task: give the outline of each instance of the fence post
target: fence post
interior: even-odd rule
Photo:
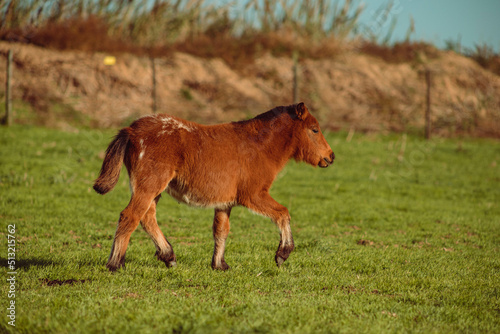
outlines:
[[[295,50],[293,53],[293,103],[297,103],[299,102],[298,89],[298,51]]]
[[[152,98],[153,102],[152,109],[153,113],[156,113],[157,111],[157,103],[156,84],[156,73],[155,58],[153,57],[151,57],[152,73]]]
[[[427,88],[426,99],[425,123],[425,137],[427,140],[430,139],[431,133],[431,84],[432,82],[431,73],[430,69],[426,68],[425,71],[426,84]]]
[[[5,124],[9,127],[12,123],[12,115],[11,94],[11,90],[12,68],[12,61],[13,55],[12,50],[8,50],[7,63],[7,70],[6,85],[5,106]]]

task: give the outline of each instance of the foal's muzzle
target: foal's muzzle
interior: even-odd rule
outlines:
[[[321,160],[318,165],[320,167],[325,168],[333,164],[335,157],[335,153],[334,155],[333,151],[332,151],[329,157],[326,157]]]

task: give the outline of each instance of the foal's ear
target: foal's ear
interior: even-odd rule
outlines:
[[[300,102],[300,103],[296,105],[296,109],[295,112],[298,118],[302,120],[305,120],[307,117],[309,113],[307,108],[303,102]]]

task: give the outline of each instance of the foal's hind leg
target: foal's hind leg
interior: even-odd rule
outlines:
[[[225,244],[230,228],[229,215],[230,217],[231,208],[223,210],[215,209],[214,221],[213,224],[214,250],[212,261],[212,269],[225,270],[230,269],[224,259]]]
[[[153,241],[155,245],[157,250],[155,254],[157,258],[165,263],[167,267],[171,267],[176,265],[176,258],[173,249],[171,245],[165,237],[159,227],[157,223],[156,216],[156,207],[161,195],[158,195],[153,201],[147,212],[141,221],[141,224],[144,229],[149,235]]]
[[[141,219],[148,210],[156,195],[153,194],[135,192],[126,208],[121,212],[111,252],[108,260],[107,267],[110,271],[115,271],[120,268],[124,267],[125,255],[132,232],[136,229]]]

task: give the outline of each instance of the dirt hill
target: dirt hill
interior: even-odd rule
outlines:
[[[433,131],[440,134],[467,133],[484,136],[500,136],[500,77],[480,67],[476,62],[453,52],[440,52],[436,58],[426,60],[423,54],[410,63],[388,63],[379,58],[361,54],[354,48],[346,48],[345,53],[328,60],[301,60],[299,70],[299,100],[304,101],[317,115],[324,127],[332,129],[349,128],[380,131],[389,130],[403,131],[423,128],[426,99],[426,87],[423,70],[429,67],[433,77],[431,95]],[[26,118],[52,126],[74,125],[75,119],[86,125],[105,127],[124,125],[136,117],[152,112],[152,63],[150,59],[125,54],[116,56],[116,64],[109,66],[104,64],[105,54],[67,51],[62,52],[23,44],[0,42],[0,53],[6,56],[8,48],[14,51],[13,97],[16,101],[24,100],[32,106],[36,117],[19,117],[20,121],[27,122]],[[156,59],[157,97],[157,110],[207,124],[247,118],[276,106],[292,103],[293,79],[293,61],[289,58],[277,58],[267,55],[237,69],[231,68],[219,59],[203,59],[182,53],[176,53],[168,57]],[[6,62],[0,61],[0,81],[5,82]]]

